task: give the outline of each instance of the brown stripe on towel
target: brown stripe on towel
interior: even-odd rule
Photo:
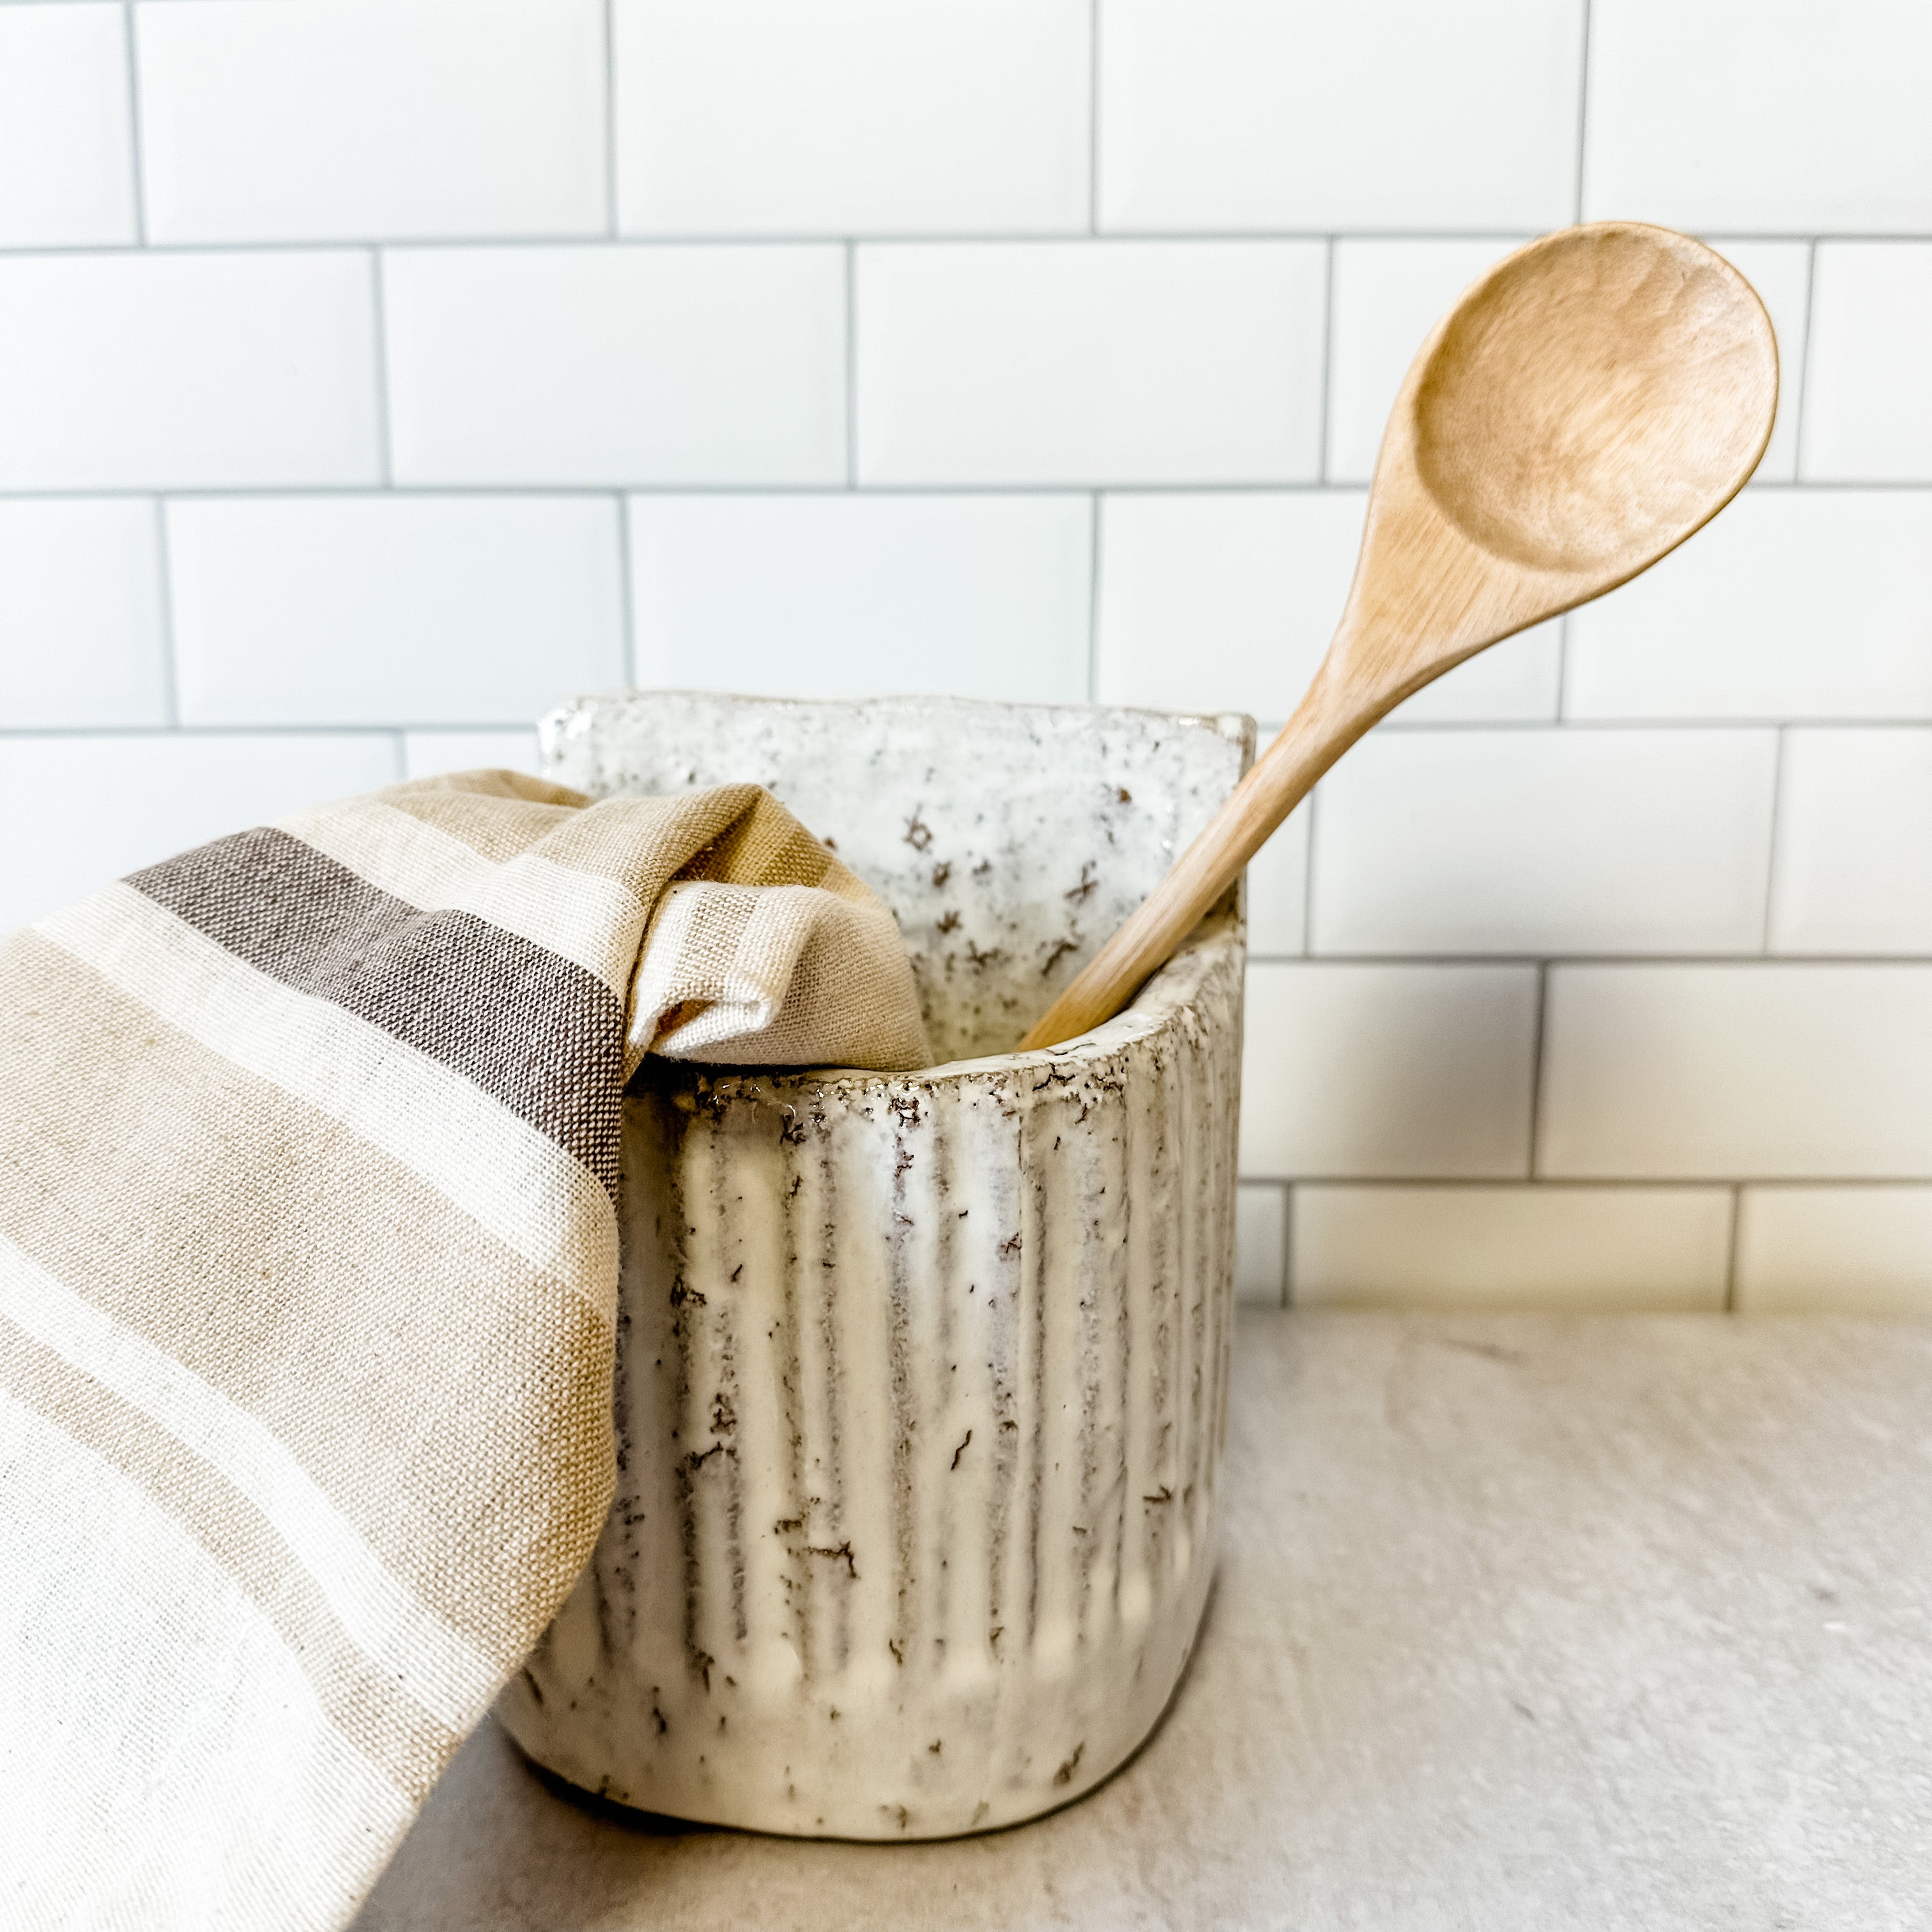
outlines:
[[[351,1642],[310,1576],[262,1514],[218,1472],[187,1452],[173,1435],[0,1315],[0,1387],[132,1480],[202,1545],[266,1616],[293,1657],[330,1721],[389,1782],[413,1802],[420,1804],[460,1738],[385,1676]]]
[[[421,911],[374,886],[333,859],[278,828],[262,827],[225,837],[129,876],[128,883],[259,970],[302,992],[330,1000],[450,1066],[566,1149],[594,1172],[614,1199],[622,1058],[623,1009],[608,987],[581,967],[464,910]]]
[[[205,1048],[31,931],[0,943],[7,998],[0,1021],[0,1232],[76,1294],[186,1366],[274,1433],[392,1570],[434,1612],[507,1670],[522,1655],[582,1563],[608,1509],[614,1455],[608,1408],[613,1331],[577,1282],[533,1269],[416,1174],[298,1098]],[[489,1504],[482,1519],[452,1513],[449,1498],[474,1493],[486,1470]],[[542,1378],[530,1374],[531,1336],[544,1336],[551,1366]],[[193,1293],[156,1294],[156,1282],[193,1285]],[[454,1390],[460,1390],[462,1427],[450,1426]]]

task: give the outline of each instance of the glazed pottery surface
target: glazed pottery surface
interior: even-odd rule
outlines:
[[[1244,936],[1237,898],[1219,908],[1125,1013],[1064,1048],[1005,1052],[1213,812],[1252,753],[1248,720],[909,699],[836,704],[640,693],[578,702],[545,722],[547,769],[599,796],[753,778],[770,786],[891,904],[908,938],[938,1065],[916,1073],[714,1070],[650,1061],[626,1100],[617,1390],[618,1496],[590,1568],[499,1708],[526,1752],[572,1783],[646,1810],[772,1832],[889,1840],[940,1836],[1024,1820],[1081,1793],[1121,1762],[1157,1722],[1190,1655],[1213,1570],[1231,1309]]]

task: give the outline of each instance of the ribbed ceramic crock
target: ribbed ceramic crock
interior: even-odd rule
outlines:
[[[938,1836],[1016,1822],[1078,1795],[1115,1768],[1152,1729],[1185,1667],[1212,1575],[1231,1311],[1243,935],[1230,905],[1112,1023],[1062,1050],[964,1060],[915,1074],[716,1072],[652,1062],[626,1105],[618,1382],[619,1496],[590,1570],[499,1708],[520,1747],[567,1780],[634,1806],[696,1820],[812,1835],[895,1839]],[[1227,722],[1150,720],[1209,772],[1157,837],[1112,830],[1122,872],[1158,872],[1243,761]],[[930,794],[907,808],[932,836],[921,869],[979,863],[966,847],[935,858],[950,814]],[[1152,796],[1157,736],[1128,773]],[[837,842],[862,872],[866,841],[854,827]]]

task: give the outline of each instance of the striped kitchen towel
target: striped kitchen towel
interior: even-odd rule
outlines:
[[[224,838],[145,870],[0,942],[0,1925],[249,1932],[344,1925],[394,1850],[438,1774],[539,1635],[590,1555],[610,1499],[620,1094],[646,1052],[712,1060],[913,1067],[927,1058],[909,964],[890,913],[767,794],[752,786],[597,802],[539,782],[494,772],[410,783]]]

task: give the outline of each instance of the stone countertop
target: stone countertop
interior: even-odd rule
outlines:
[[[1932,1922],[1932,1328],[1808,1320],[1246,1313],[1236,1340],[1224,1554],[1200,1649],[1163,1726],[1121,1774],[1047,1820],[987,1837],[911,1847],[812,1844],[676,1826],[570,1801],[535,1777],[493,1725],[470,1741],[357,1922],[356,1932],[674,1932],[674,1928],[1027,1932],[1031,1928],[1868,1928]]]

